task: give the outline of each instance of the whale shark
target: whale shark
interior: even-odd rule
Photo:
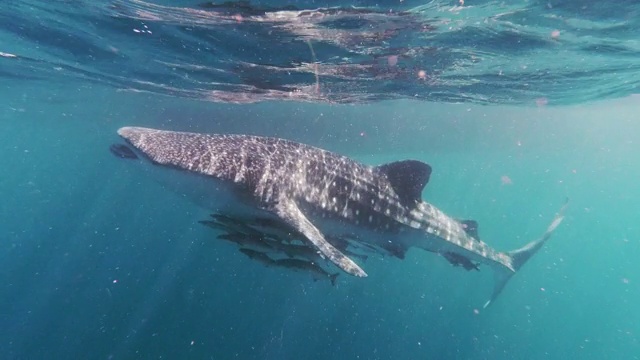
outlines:
[[[421,198],[432,172],[431,166],[421,161],[405,160],[371,166],[323,149],[285,139],[236,134],[207,134],[171,131],[139,127],[122,127],[117,132],[128,145],[113,145],[111,149],[117,157],[144,164],[145,172],[154,177],[166,176],[172,187],[203,207],[224,214],[270,219],[292,229],[321,257],[345,272],[357,277],[367,277],[365,270],[342,250],[331,242],[332,238],[346,239],[369,246],[387,250],[401,259],[409,248],[422,249],[442,256],[456,266],[461,265],[468,270],[484,265],[493,270],[495,277],[494,289],[484,307],[493,303],[508,281],[547,241],[563,219],[566,201],[541,237],[513,251],[498,251],[479,239],[476,221],[455,219]]]

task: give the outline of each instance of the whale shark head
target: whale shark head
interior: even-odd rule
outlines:
[[[110,146],[111,153],[118,158],[127,160],[133,165],[131,169],[147,178],[152,182],[208,211],[230,213],[239,215],[260,213],[255,207],[251,200],[251,193],[248,189],[221,178],[224,172],[219,176],[209,172],[211,162],[217,159],[213,156],[204,156],[213,152],[210,146],[212,136],[190,133],[183,133],[136,127],[124,127],[118,130],[118,134],[125,140],[126,144],[114,144]],[[224,151],[217,151],[218,155],[224,157]]]
[[[199,157],[208,150],[203,142],[189,141],[187,133],[183,133],[136,127],[123,127],[118,130],[118,134],[127,142],[129,146],[121,144],[114,144],[110,148],[113,154],[119,157],[130,159],[142,158],[161,165],[172,165],[176,167],[185,167]]]

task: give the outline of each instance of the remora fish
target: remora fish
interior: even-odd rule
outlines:
[[[271,251],[275,249],[272,246],[262,238],[244,234],[240,233],[230,233],[226,234],[217,235],[218,239],[225,240],[236,243],[241,247],[249,248],[254,249],[259,249],[265,251]]]
[[[276,265],[276,261],[271,258],[265,253],[258,251],[246,248],[241,248],[238,250],[247,256],[251,259],[259,262],[268,267]]]
[[[214,220],[202,220],[198,222],[215,230],[227,231],[225,232],[244,234],[248,236],[260,237],[263,233],[254,229],[245,222],[240,219],[236,219],[226,216],[218,214],[212,214],[211,217]]]
[[[330,274],[315,263],[308,261],[297,259],[291,259],[287,258],[283,259],[273,259],[266,253],[247,248],[241,248],[238,250],[251,259],[259,262],[268,267],[274,266],[311,274],[314,280],[319,280],[326,279],[330,280],[331,284],[335,287],[338,273]]]
[[[544,244],[563,219],[564,205],[542,237],[514,251],[499,252],[465,231],[464,226],[421,198],[421,194],[430,177],[431,167],[425,163],[412,160],[400,161],[373,167],[362,164],[343,156],[307,145],[282,139],[243,135],[221,135],[178,132],[136,127],[122,127],[118,132],[144,161],[155,165],[145,169],[150,172],[171,169],[181,174],[197,175],[188,177],[172,177],[171,181],[184,193],[199,204],[215,211],[244,214],[253,213],[268,214],[294,228],[322,255],[349,274],[362,277],[367,275],[355,262],[326,240],[327,236],[340,236],[351,233],[357,241],[384,248],[389,243],[398,251],[414,247],[441,254],[455,254],[472,262],[486,265],[493,269],[496,275],[495,287],[486,307],[499,295],[507,282]]]
[[[336,284],[337,277],[339,273],[330,274],[323,269],[315,263],[303,260],[297,259],[292,259],[287,258],[283,259],[275,260],[274,265],[282,267],[296,271],[306,272],[311,274],[314,280],[323,279],[329,279],[332,285],[335,286]]]

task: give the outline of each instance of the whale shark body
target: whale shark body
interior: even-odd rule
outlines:
[[[181,190],[201,205],[230,217],[266,219],[296,234],[304,244],[316,251],[318,255],[345,272],[358,277],[368,276],[363,268],[347,254],[344,242],[382,251],[401,258],[409,248],[415,247],[439,254],[456,266],[477,270],[479,265],[485,265],[494,270],[496,277],[495,287],[486,307],[498,296],[509,279],[535,253],[540,249],[563,219],[564,205],[542,237],[515,251],[505,252],[496,251],[478,238],[476,222],[453,219],[422,198],[422,192],[431,174],[431,166],[419,161],[406,160],[371,167],[340,155],[311,146],[283,139],[244,135],[220,135],[167,131],[136,127],[122,127],[117,132],[134,150],[129,149],[124,145],[113,145],[111,150],[120,157],[147,163],[149,172],[171,172],[189,175],[190,180],[174,177],[174,185],[182,186]]]

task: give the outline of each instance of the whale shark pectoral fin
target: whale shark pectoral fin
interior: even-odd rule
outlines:
[[[275,212],[281,219],[304,235],[305,238],[318,250],[321,255],[326,257],[337,266],[346,272],[355,276],[362,277],[366,277],[367,273],[352,260],[328,242],[323,235],[307,218],[293,201],[284,199],[277,203],[274,207]]]

